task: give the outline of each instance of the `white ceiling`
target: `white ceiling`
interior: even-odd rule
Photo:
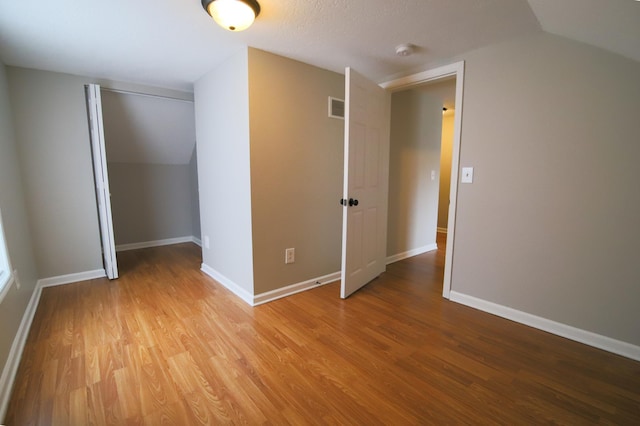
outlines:
[[[202,8],[199,0],[53,0],[41,3],[16,0],[0,0],[0,59],[7,65],[49,70],[191,91],[193,82],[245,45],[252,46],[341,73],[345,66],[352,66],[375,81],[381,82],[392,76],[425,65],[440,64],[469,50],[511,38],[546,31],[596,45],[640,61],[640,2],[632,0],[282,0],[260,0],[262,11],[253,27],[242,33],[227,32],[216,25]],[[408,57],[395,57],[394,47],[402,42],[417,45],[417,53]]]
[[[529,4],[536,15],[544,31],[570,38],[605,49],[609,50],[640,62],[640,1],[636,0],[529,0]]]

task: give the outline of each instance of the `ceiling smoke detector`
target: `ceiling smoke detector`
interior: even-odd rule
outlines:
[[[401,44],[397,46],[396,45],[395,51],[397,56],[400,56],[405,57],[410,55],[415,52],[414,51],[414,46],[411,44],[406,43],[408,44]]]

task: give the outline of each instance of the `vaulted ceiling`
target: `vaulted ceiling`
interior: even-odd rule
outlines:
[[[4,0],[0,3],[0,59],[7,65],[49,70],[191,91],[194,81],[233,54],[242,46],[248,45],[341,73],[345,66],[352,66],[379,83],[407,70],[445,63],[451,58],[477,48],[512,38],[546,31],[604,48],[640,62],[640,2],[633,0],[287,0],[259,0],[263,10],[253,26],[243,33],[231,33],[217,26],[202,8],[199,0],[118,0],[100,1],[54,0],[42,3]],[[394,47],[403,42],[417,46],[414,56],[396,57]]]
[[[101,94],[107,159],[108,163],[135,163],[173,165],[185,165],[190,163],[195,146],[194,102],[167,98],[129,93],[119,93],[102,89]]]

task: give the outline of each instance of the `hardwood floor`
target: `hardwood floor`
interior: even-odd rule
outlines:
[[[345,301],[339,299],[339,286],[335,283],[252,308],[199,271],[199,248],[190,244],[121,252],[118,256],[122,277],[114,282],[102,279],[44,289],[23,355],[6,420],[7,425],[165,424],[186,425],[234,423],[261,424],[542,424],[640,424],[640,363],[530,328],[444,300],[441,296],[444,249],[390,264],[386,273]]]

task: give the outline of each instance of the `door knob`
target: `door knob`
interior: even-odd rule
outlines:
[[[346,206],[347,204],[347,200],[343,198],[342,197],[339,201],[340,205]]]
[[[349,206],[357,206],[359,202],[358,201],[357,199],[350,198],[348,202],[349,204]]]

